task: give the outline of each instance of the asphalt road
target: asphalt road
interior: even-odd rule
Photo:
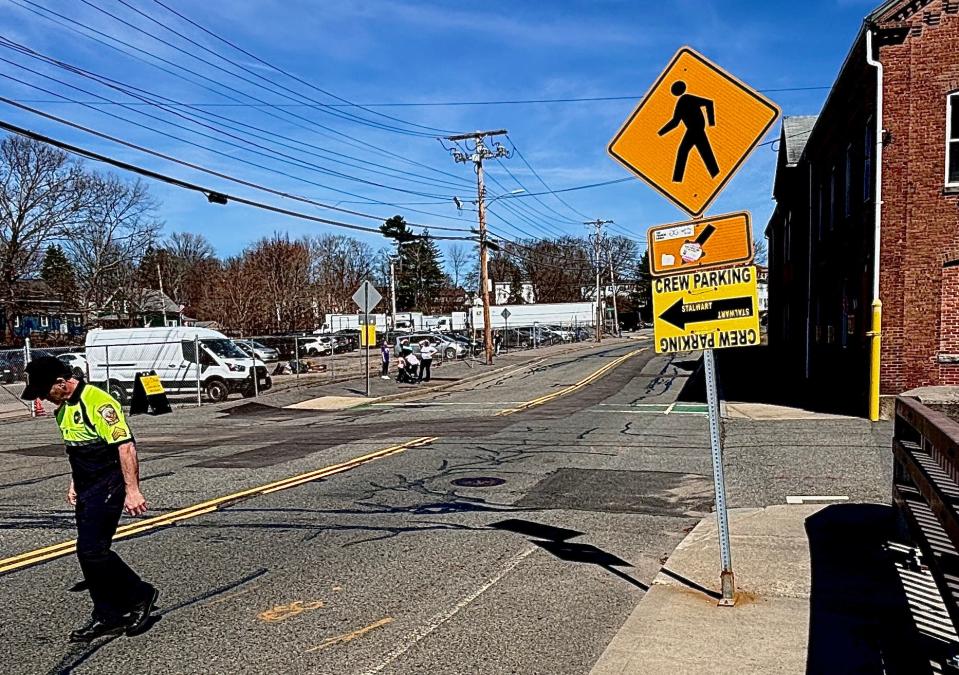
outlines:
[[[70,590],[81,578],[73,555],[63,555],[0,575],[0,659],[8,673],[239,673],[284,670],[315,673],[586,673],[625,620],[672,549],[713,504],[705,418],[696,407],[671,407],[694,363],[672,357],[654,357],[648,340],[615,341],[584,352],[560,355],[437,392],[341,412],[321,413],[270,407],[270,399],[134,419],[150,516],[183,517],[174,523],[124,520],[132,535],[116,544],[118,552],[161,591],[159,619],[143,636],[101,640],[85,647],[68,644],[66,635],[88,612],[87,594]],[[72,539],[72,514],[63,501],[68,469],[52,423],[41,420],[5,425],[0,452],[0,558],[7,558]],[[745,499],[775,499],[795,486],[782,481],[758,497],[754,485],[765,484],[761,468],[741,473],[730,466],[731,491],[742,485]],[[796,479],[812,491],[822,487],[800,469]],[[223,496],[222,503],[190,508]],[[253,490],[271,483],[273,492]]]

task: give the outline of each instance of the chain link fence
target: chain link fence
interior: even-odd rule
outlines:
[[[39,356],[56,356],[70,367],[74,376],[106,389],[126,406],[129,402],[137,373],[153,372],[159,375],[173,407],[200,406],[229,399],[258,397],[266,391],[363,377],[367,362],[364,348],[360,347],[359,331],[341,331],[330,334],[269,335],[226,339],[191,339],[175,341],[104,342],[88,347],[32,347],[29,338],[22,348],[0,350],[0,418],[53,414],[53,405],[42,401],[24,401],[20,398],[25,385],[25,366]],[[450,362],[464,362],[470,367],[485,360],[482,331],[462,331],[377,332],[377,344],[371,347],[369,366],[372,377],[381,375],[381,346],[385,344],[390,352],[390,378],[396,378],[399,361],[411,352],[418,356],[426,339],[435,349],[432,366],[437,369]],[[594,327],[582,324],[537,325],[494,329],[494,352],[501,354],[595,339]]]

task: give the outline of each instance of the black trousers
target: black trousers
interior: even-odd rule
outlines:
[[[422,359],[420,363],[419,376],[420,381],[430,381],[431,377],[431,367],[432,359]]]
[[[77,556],[93,602],[93,616],[101,621],[114,622],[133,609],[134,605],[145,598],[152,590],[111,548],[112,538],[117,529],[125,497],[125,489],[121,477],[113,480],[102,481],[79,494],[76,507],[77,539]]]
[[[382,361],[381,364],[381,376],[388,376],[389,366],[389,362],[387,361]]]

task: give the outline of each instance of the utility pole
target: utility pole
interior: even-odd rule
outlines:
[[[493,158],[509,158],[510,152],[497,141],[492,149],[485,146],[484,139],[508,134],[506,129],[499,130],[482,131],[446,137],[446,140],[456,143],[460,141],[465,141],[468,154],[457,147],[449,148],[452,158],[458,163],[473,162],[477,178],[477,198],[479,229],[478,234],[480,258],[480,281],[483,304],[484,334],[484,348],[487,366],[493,364],[493,350],[490,309],[488,266],[488,246],[486,231],[485,190],[483,168],[483,160]],[[469,141],[473,141],[473,148],[469,149]]]
[[[608,259],[609,265],[610,282],[612,289],[612,298],[614,318],[614,332],[618,338],[620,335],[620,325],[618,319],[617,294],[617,288],[615,280],[614,271],[612,262],[611,251],[608,251],[609,255]]]
[[[583,224],[595,227],[595,233],[590,235],[594,248],[595,281],[596,295],[596,338],[597,342],[601,342],[602,338],[602,325],[604,320],[603,307],[603,302],[600,293],[601,249],[603,242],[602,225],[614,223],[612,220],[605,220],[597,219],[593,221],[587,221]]]
[[[389,256],[390,274],[390,289],[391,311],[391,329],[395,331],[396,329],[396,296],[395,273],[395,266],[396,256]]]

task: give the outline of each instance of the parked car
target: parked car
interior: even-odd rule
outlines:
[[[442,357],[446,359],[453,359],[467,356],[469,352],[469,346],[463,343],[438,333],[414,333],[406,335],[397,335],[395,339],[394,346],[398,352],[403,340],[409,340],[409,343],[414,353],[419,353],[420,349],[420,343],[424,340],[429,339],[434,345]]]
[[[0,354],[0,383],[5,384],[11,384],[23,378],[23,367],[22,356],[16,352],[9,352],[11,353]]]
[[[248,356],[253,356],[265,362],[274,362],[279,361],[281,357],[278,349],[265,345],[258,341],[238,339],[233,342]]]
[[[88,365],[86,358],[82,353],[74,352],[57,355],[57,358],[70,367],[74,377],[77,379],[86,379],[87,375]]]
[[[300,355],[313,356],[325,356],[333,353],[335,341],[328,336],[316,336],[314,337],[305,337],[299,340],[299,345]]]

